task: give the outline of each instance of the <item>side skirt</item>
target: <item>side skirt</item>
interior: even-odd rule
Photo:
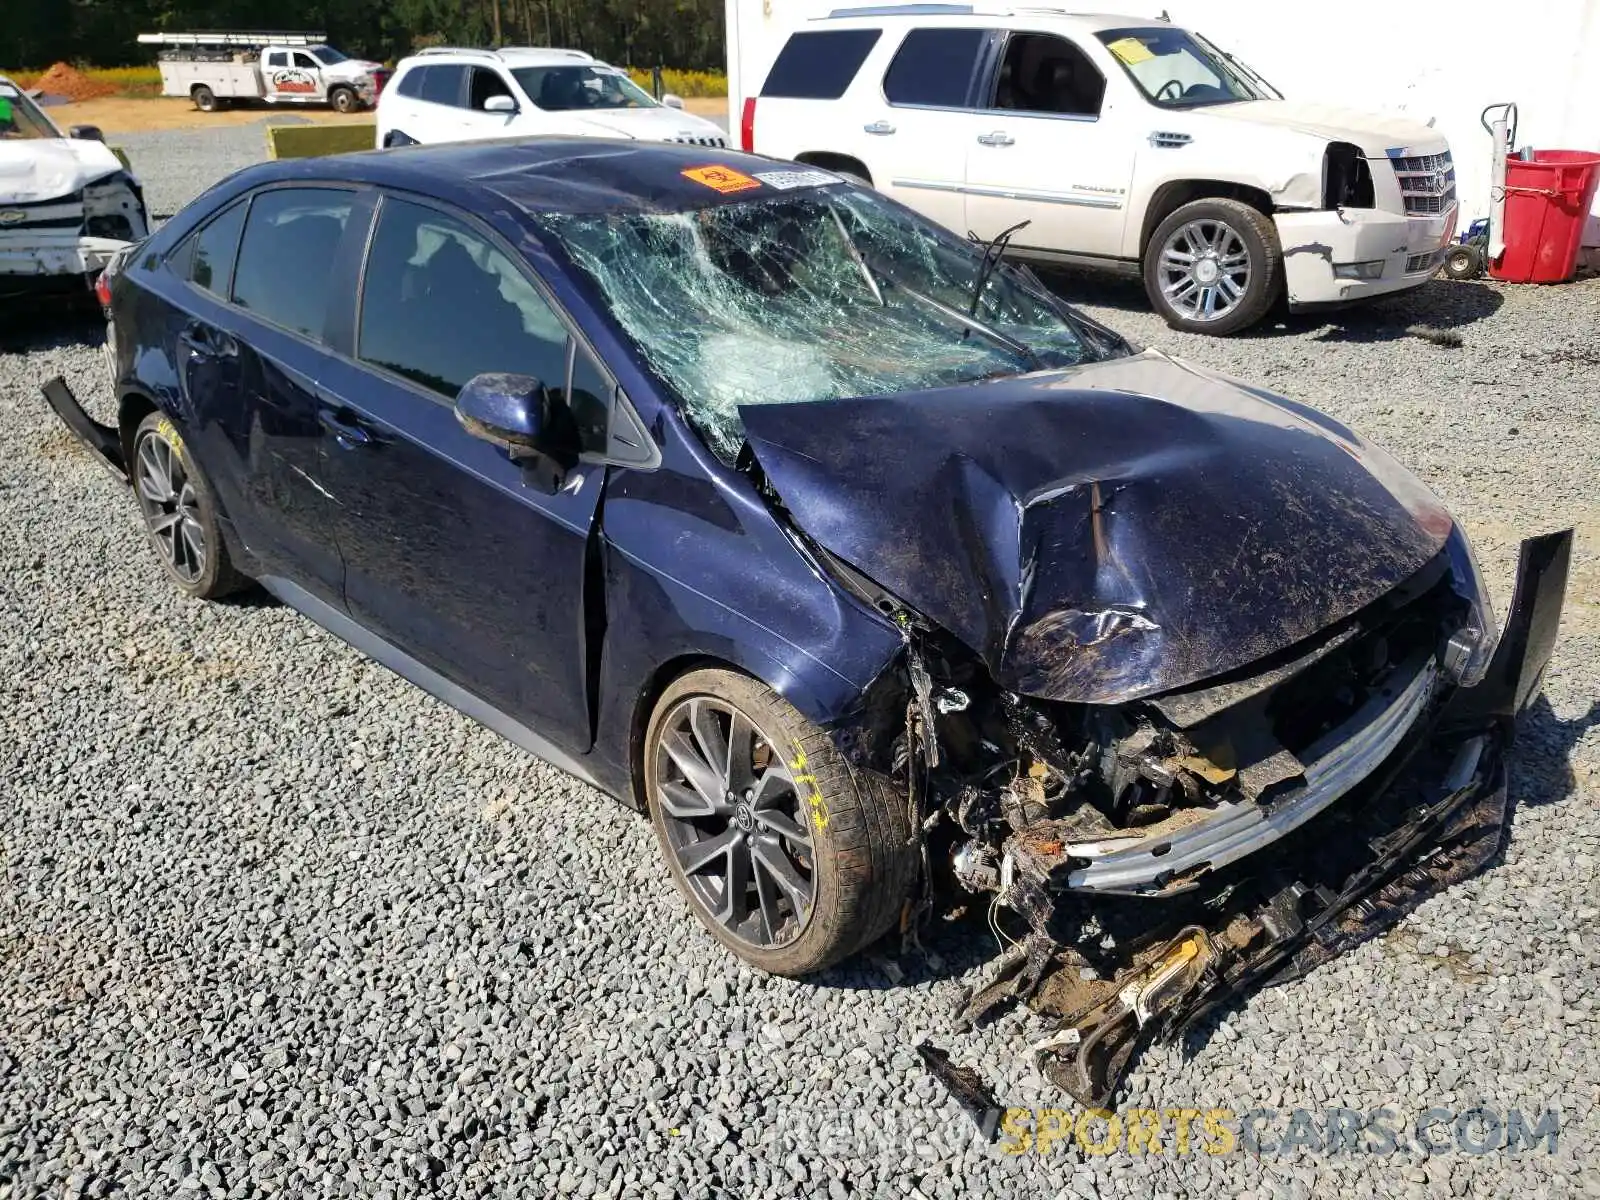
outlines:
[[[271,594],[329,632],[439,700],[490,729],[532,755],[603,791],[586,765],[522,723],[448,679],[302,587],[280,576],[263,576],[257,581]]]

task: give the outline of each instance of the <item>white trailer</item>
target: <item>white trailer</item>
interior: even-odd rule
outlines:
[[[140,34],[139,43],[161,47],[158,55],[164,95],[191,98],[201,111],[213,111],[233,101],[259,101],[271,104],[327,104],[344,113],[373,106],[390,72],[380,63],[352,59],[327,44],[324,33],[301,33],[206,31]]]

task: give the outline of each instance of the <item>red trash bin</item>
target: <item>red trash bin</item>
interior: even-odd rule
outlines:
[[[1539,150],[1530,161],[1515,157],[1507,158],[1505,213],[1502,234],[1506,249],[1498,262],[1491,262],[1489,272],[1494,279],[1510,282],[1563,282],[1575,276],[1583,231],[1600,182],[1600,155],[1593,151]]]

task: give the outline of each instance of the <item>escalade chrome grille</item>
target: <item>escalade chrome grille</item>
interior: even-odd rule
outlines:
[[[1451,154],[1447,151],[1439,154],[1396,158],[1391,161],[1398,180],[1407,215],[1435,215],[1449,211],[1456,198],[1456,178]]]

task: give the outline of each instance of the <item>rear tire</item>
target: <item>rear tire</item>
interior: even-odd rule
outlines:
[[[1143,272],[1146,291],[1155,310],[1172,328],[1223,337],[1254,325],[1268,313],[1284,286],[1283,255],[1274,225],[1266,215],[1239,200],[1216,198],[1193,201],[1172,212],[1154,231],[1145,250]]]
[[[148,413],[135,430],[130,475],[149,541],[171,582],[186,594],[199,599],[216,599],[236,591],[250,581],[234,568],[219,523],[219,509],[213,489],[190,453],[177,426],[160,411]]]
[[[715,669],[694,671],[674,682],[660,698],[646,732],[643,768],[652,823],[673,879],[706,929],[739,958],[766,972],[794,977],[824,969],[873,942],[895,924],[921,865],[904,797],[876,773],[853,770],[826,734],[766,685],[738,673]]]
[[[345,87],[336,87],[329,94],[329,101],[332,107],[341,114],[346,114],[356,111],[359,105],[358,98],[352,89]]]
[[[208,113],[217,111],[219,106],[217,98],[211,88],[205,85],[196,85],[192,90],[192,99],[197,109]]]

